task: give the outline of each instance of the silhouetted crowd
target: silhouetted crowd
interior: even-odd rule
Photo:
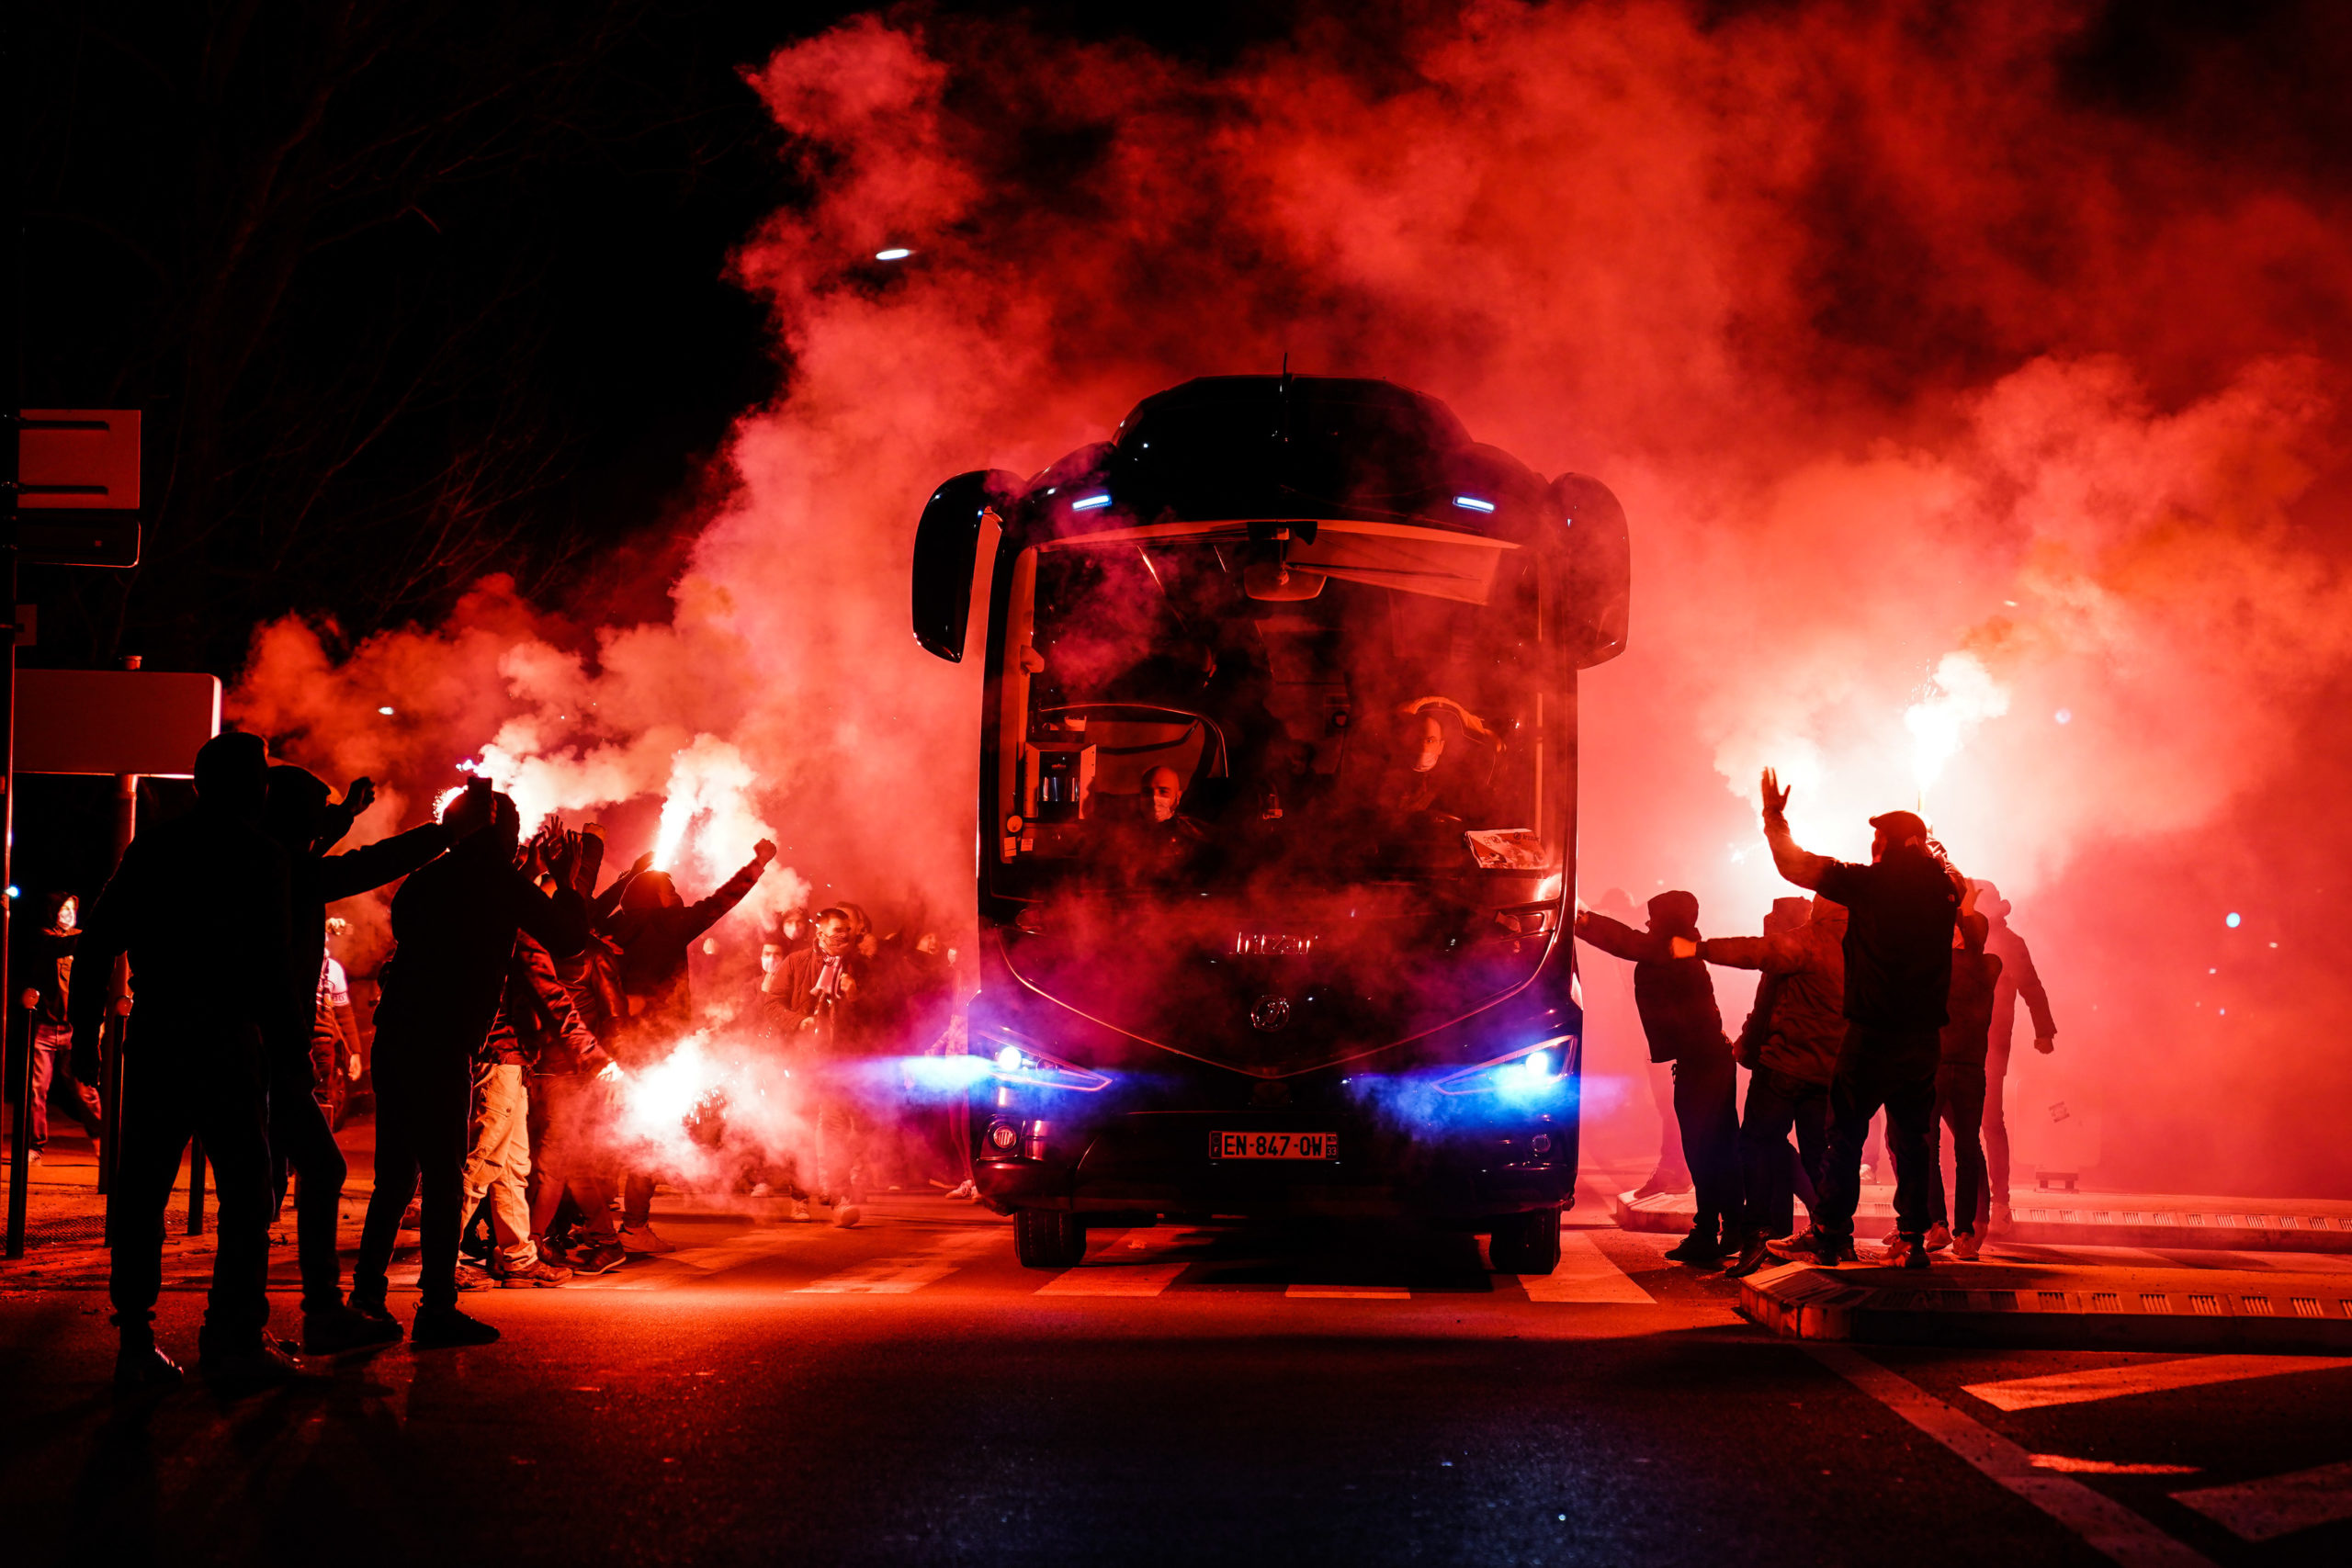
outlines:
[[[2008,1148],[2000,1094],[2019,998],[2030,1010],[2038,1051],[2052,1050],[2056,1028],[2028,949],[2005,920],[2010,908],[1991,884],[1963,878],[1914,812],[1875,816],[1871,863],[1844,863],[1798,847],[1785,819],[1788,793],[1768,771],[1761,786],[1767,840],[1781,874],[1815,896],[1777,899],[1759,937],[1702,938],[1697,897],[1678,890],[1652,897],[1645,930],[1604,910],[1579,910],[1576,934],[1600,951],[1632,962],[1634,1000],[1654,1062],[1670,1067],[1672,1118],[1659,1168],[1640,1192],[1679,1190],[1679,1154],[1696,1205],[1693,1229],[1668,1257],[1744,1276],[1774,1256],[1830,1265],[1855,1260],[1855,1218],[1877,1118],[1894,1171],[1895,1227],[1885,1242],[1887,1261],[1926,1269],[1943,1249],[1970,1259],[2008,1220]],[[1707,965],[1752,969],[1761,976],[1754,1004],[1736,1041],[1725,1033]],[[1956,1168],[1949,1205],[1940,1159],[1942,1133],[1950,1133]],[[1797,1232],[1793,1206],[1802,1195],[1812,1224]],[[1736,1104],[1738,1066],[1749,1070],[1745,1107]]]
[[[135,1001],[122,1036],[125,1085],[108,1216],[119,1388],[168,1386],[183,1374],[154,1340],[164,1208],[191,1137],[199,1140],[218,1186],[217,1249],[198,1355],[216,1387],[262,1386],[309,1375],[268,1329],[268,1226],[291,1190],[302,1284],[302,1350],[324,1355],[401,1337],[387,1301],[388,1274],[401,1231],[418,1231],[420,1306],[404,1332],[418,1346],[487,1344],[498,1331],[459,1307],[467,1289],[552,1287],[672,1247],[651,1225],[652,1197],[677,1139],[723,1151],[737,1191],[785,1200],[787,1218],[854,1224],[869,1184],[972,1190],[956,1107],[914,1098],[890,1070],[900,1052],[957,1049],[949,956],[928,931],[879,932],[857,905],[787,913],[763,931],[759,970],[736,1005],[697,1010],[690,978],[707,933],[749,896],[777,852],[770,842],[710,895],[688,904],[649,854],[606,883],[603,832],[547,822],[526,842],[514,803],[477,778],[428,824],[350,852],[333,852],[374,794],[363,778],[341,799],[307,770],[271,762],[259,738],[228,733],[198,752],[194,811],[140,831],[79,931],[73,900],[51,908],[41,940],[60,957],[28,986],[38,1049],[95,1086],[109,987],[64,984],[67,963],[100,977],[128,955]],[[797,1087],[790,1134],[733,1117],[716,1090],[660,1136],[626,1124],[626,1091],[711,1019],[730,1019],[729,1039],[770,1056]],[[328,904],[393,883],[392,938],[366,1060],[345,976],[325,952]],[[348,1295],[342,1289],[335,1227],[347,1169],[334,1128],[362,1076],[373,1084],[376,1172]]]

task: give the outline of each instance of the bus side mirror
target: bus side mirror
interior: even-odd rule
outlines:
[[[1625,649],[1630,619],[1630,544],[1627,520],[1621,503],[1606,485],[1589,477],[1568,472],[1553,480],[1550,493],[1562,521],[1566,588],[1553,640],[1575,669],[1589,668],[1612,660]]]
[[[1002,470],[978,470],[956,476],[940,486],[928,500],[919,523],[913,554],[911,580],[912,627],[917,642],[929,652],[952,662],[961,662],[967,631],[978,540],[982,523],[992,506],[1008,502],[1022,487],[1020,477]]]

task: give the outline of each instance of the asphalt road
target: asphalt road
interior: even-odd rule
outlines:
[[[2352,1455],[2352,1365],[2274,1366],[2159,1355],[1871,1349],[1825,1356],[1766,1337],[1733,1314],[1731,1289],[1663,1262],[1664,1238],[1600,1230],[1575,1233],[1561,1274],[1535,1282],[1486,1273],[1474,1242],[1404,1232],[1101,1233],[1087,1265],[1058,1277],[1019,1269],[1003,1223],[959,1204],[906,1201],[851,1232],[718,1215],[661,1222],[685,1250],[580,1287],[475,1293],[468,1303],[506,1333],[493,1348],[348,1357],[320,1387],[223,1403],[196,1383],[162,1400],[119,1406],[105,1387],[112,1348],[101,1295],[67,1288],[0,1295],[0,1512],[13,1562],[1200,1562],[1640,1563],[2352,1562],[2352,1524],[2346,1515]],[[176,1289],[162,1308],[166,1346],[191,1352],[201,1295]]]

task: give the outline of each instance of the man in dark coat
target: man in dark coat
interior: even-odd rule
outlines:
[[[1789,793],[1768,769],[1762,779],[1764,829],[1781,875],[1847,908],[1844,1015],[1849,1025],[1831,1088],[1831,1134],[1822,1207],[1814,1219],[1815,1258],[1828,1265],[1852,1259],[1852,1220],[1860,1199],[1860,1161],[1871,1118],[1883,1107],[1887,1111],[1889,1148],[1896,1168],[1896,1238],[1889,1247],[1888,1260],[1923,1269],[1932,1261],[1924,1241],[1939,1206],[1940,1174],[1930,1155],[1940,1031],[1947,1021],[1953,932],[1964,884],[1930,841],[1921,818],[1904,810],[1870,818],[1874,835],[1871,864],[1845,863],[1804,850],[1794,842],[1784,814]]]
[[[626,1010],[615,1041],[625,1067],[637,1070],[660,1059],[694,1027],[688,954],[689,945],[736,908],[749,894],[778,851],[773,841],[760,840],[750,862],[713,893],[691,905],[684,904],[667,872],[640,868],[628,881],[607,931],[619,949],[616,974]],[[655,1185],[654,1173],[639,1169],[625,1178],[622,1244],[629,1251],[662,1255],[673,1249],[651,1226],[650,1213]]]
[[[1641,932],[1589,909],[1577,912],[1574,934],[1603,952],[1633,962],[1635,1001],[1654,1061],[1673,1063],[1675,1109],[1695,1190],[1696,1214],[1690,1235],[1667,1256],[1679,1261],[1712,1265],[1736,1243],[1726,1240],[1725,1226],[1736,1230],[1741,1211],[1736,1065],[1705,963],[1697,956],[1699,904],[1695,895],[1676,889],[1649,898],[1647,929]]]
[[[809,1085],[810,1118],[818,1138],[816,1192],[820,1201],[834,1206],[833,1223],[847,1227],[857,1223],[870,1122],[860,1100],[854,1064],[873,1044],[873,988],[867,957],[861,950],[857,924],[846,908],[823,910],[815,920],[816,945],[793,953],[762,984],[763,996],[774,1010],[779,1031],[797,1051],[799,1076]]]
[[[1984,915],[1964,908],[1956,938],[1948,1008],[1949,1021],[1939,1034],[1940,1056],[1937,1076],[1937,1118],[1952,1134],[1955,1164],[1951,1230],[1955,1255],[1963,1259],[1976,1258],[1988,1228],[1989,1195],[1986,1190],[1986,1163],[1979,1134],[1986,1104],[1987,1053],[1996,995],[2003,966],[2001,958],[1984,951],[1988,922]]]
[[[304,1349],[318,1355],[396,1338],[396,1328],[346,1307],[341,1290],[336,1229],[347,1166],[316,1096],[315,1037],[327,905],[404,877],[446,851],[452,841],[448,829],[435,821],[344,854],[321,852],[374,797],[369,780],[356,780],[340,807],[330,808],[326,784],[303,768],[280,763],[270,770],[264,829],[288,857],[290,900],[289,936],[281,1010],[267,1030],[271,1073],[270,1139],[274,1155],[290,1164],[297,1178],[297,1239],[303,1281]]]
[[[2011,1055],[2018,1003],[2024,1002],[2030,1017],[2033,1050],[2045,1055],[2054,1052],[2056,1029],[2048,995],[2027,944],[2007,919],[2013,908],[1990,881],[1978,880],[1976,908],[1990,921],[1984,951],[2001,964],[1990,1021],[1986,1073],[1987,1094],[1983,1126],[1989,1176],[1989,1234],[2003,1234],[2010,1224],[2010,1150],[2005,1118],[2005,1080]]]
[[[420,1305],[411,1333],[419,1346],[485,1344],[497,1338],[496,1329],[458,1310],[455,1269],[462,1224],[463,1169],[469,1142],[471,1065],[497,1014],[518,931],[528,933],[553,955],[576,953],[589,938],[585,907],[562,867],[555,895],[544,894],[514,863],[520,820],[510,797],[471,786],[443,816],[458,842],[451,852],[409,877],[392,901],[391,920],[396,944],[376,1017],[377,1161],[351,1296],[354,1309],[387,1322],[386,1277],[401,1214],[422,1180]]]
[[[1793,1233],[1794,1179],[1788,1140],[1792,1129],[1797,1138],[1794,1167],[1806,1179],[1808,1209],[1816,1208],[1826,1163],[1831,1084],[1846,1032],[1843,942],[1848,911],[1826,897],[1814,899],[1809,914],[1790,927],[1756,938],[1713,938],[1699,944],[1699,955],[1710,964],[1763,972],[1752,1032],[1757,1046],[1738,1137],[1746,1201],[1739,1258],[1728,1272],[1740,1277],[1763,1266],[1767,1241]]]
[[[113,1315],[120,1336],[115,1382],[124,1391],[178,1382],[181,1371],[155,1345],[152,1324],[161,1284],[164,1212],[190,1135],[200,1139],[217,1184],[217,1250],[199,1346],[199,1368],[217,1387],[242,1388],[292,1381],[304,1374],[266,1336],[267,1227],[273,1201],[267,1134],[268,1075],[264,1032],[281,1006],[288,959],[288,879],[286,854],[261,831],[269,761],[259,737],[232,733],[207,741],[195,759],[196,810],[140,831],[92,911],[76,955],[90,981],[72,989],[74,1070],[86,1081],[96,1081],[100,1027],[115,958],[129,954],[134,1004],[126,1036],[122,1145],[108,1204]]]

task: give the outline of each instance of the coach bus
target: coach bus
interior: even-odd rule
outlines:
[[[978,904],[981,973],[968,1038],[987,1069],[971,1089],[974,1178],[985,1202],[1012,1217],[1021,1263],[1060,1269],[1082,1259],[1088,1226],[1272,1215],[1402,1215],[1487,1235],[1496,1269],[1549,1273],[1577,1170],[1582,1019],[1571,941],[1577,821],[1578,672],[1623,650],[1630,598],[1626,520],[1609,489],[1579,474],[1546,481],[1504,451],[1476,443],[1441,400],[1379,380],[1283,375],[1201,378],[1144,400],[1109,442],[1080,447],[1034,479],[976,470],[940,485],[920,518],[911,583],[915,637],[941,659],[964,660],[978,547],[990,536],[979,754]]]

